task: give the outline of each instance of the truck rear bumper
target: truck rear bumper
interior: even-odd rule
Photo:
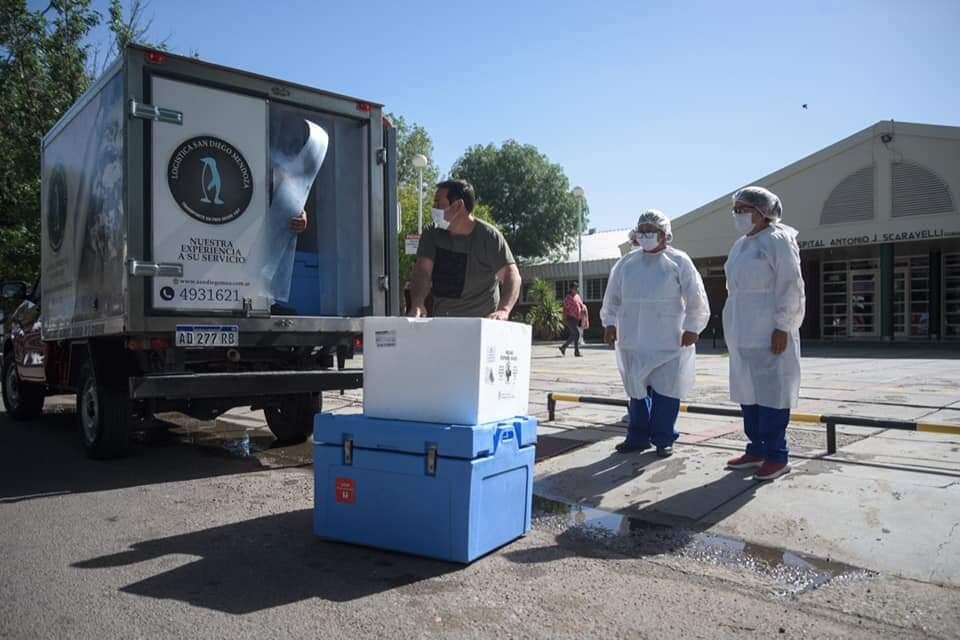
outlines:
[[[167,374],[130,378],[130,397],[137,400],[157,398],[178,399],[190,399],[232,397],[254,397],[316,393],[333,390],[362,388],[363,374],[361,369],[343,370],[248,372],[188,374]]]

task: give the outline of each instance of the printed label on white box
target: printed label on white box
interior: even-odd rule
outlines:
[[[397,332],[394,330],[385,330],[375,332],[375,344],[377,348],[381,348],[396,347],[397,343]]]

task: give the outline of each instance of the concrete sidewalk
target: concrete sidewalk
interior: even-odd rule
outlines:
[[[623,434],[622,409],[560,403],[555,423],[541,422],[539,435],[585,442],[586,446],[537,464],[535,493],[561,502],[606,510],[653,522],[734,536],[743,540],[922,581],[960,586],[960,437],[839,426],[838,453],[827,457],[824,428],[813,425],[792,425],[788,437],[794,472],[770,484],[752,482],[749,473],[725,471],[724,461],[742,450],[744,441],[739,419],[681,414],[678,425],[681,435],[672,458],[660,461],[651,453],[620,456],[612,450]],[[960,423],[960,362],[929,351],[897,350],[897,358],[872,357],[869,348],[837,357],[819,349],[803,359],[803,384],[799,411]],[[598,348],[584,349],[585,358],[562,357],[553,345],[534,347],[530,413],[546,421],[546,393],[554,391],[621,398],[623,394],[612,351]],[[725,355],[699,355],[697,387],[689,402],[727,405],[727,360]],[[263,429],[261,412],[233,411],[217,421],[219,429]],[[360,412],[362,393],[327,394],[324,409],[337,412]]]

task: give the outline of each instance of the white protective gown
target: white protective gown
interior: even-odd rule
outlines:
[[[805,314],[805,296],[796,230],[779,222],[755,235],[740,237],[732,247],[725,266],[728,296],[723,312],[724,334],[729,353],[731,400],[744,405],[759,405],[780,410],[797,406],[801,376],[799,329]],[[771,352],[771,340],[774,329],[779,329],[789,334],[786,350],[777,356]]]
[[[692,390],[695,376],[695,346],[681,347],[681,338],[684,331],[699,333],[707,326],[710,314],[708,301],[700,275],[687,254],[669,246],[662,251],[651,254],[638,249],[621,258],[612,269],[600,314],[603,326],[617,326],[617,360],[625,389],[631,398],[645,398],[650,385],[658,394],[681,400]]]

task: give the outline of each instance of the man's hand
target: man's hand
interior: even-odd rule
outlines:
[[[427,317],[427,312],[424,306],[412,306],[408,313],[409,317],[416,318],[420,318]]]
[[[687,347],[696,344],[700,334],[688,331],[684,331],[681,338],[681,347]]]
[[[609,326],[604,328],[604,342],[610,346],[614,346],[617,339],[617,328],[614,326]]]
[[[493,320],[508,321],[509,319],[509,311],[503,309],[499,309],[492,314],[488,318]]]
[[[778,355],[784,352],[786,348],[788,338],[788,334],[782,330],[775,329],[772,334],[771,339],[771,352]]]
[[[299,234],[306,230],[307,226],[307,216],[306,212],[302,210],[298,216],[291,218],[289,225],[289,229],[291,232]]]

